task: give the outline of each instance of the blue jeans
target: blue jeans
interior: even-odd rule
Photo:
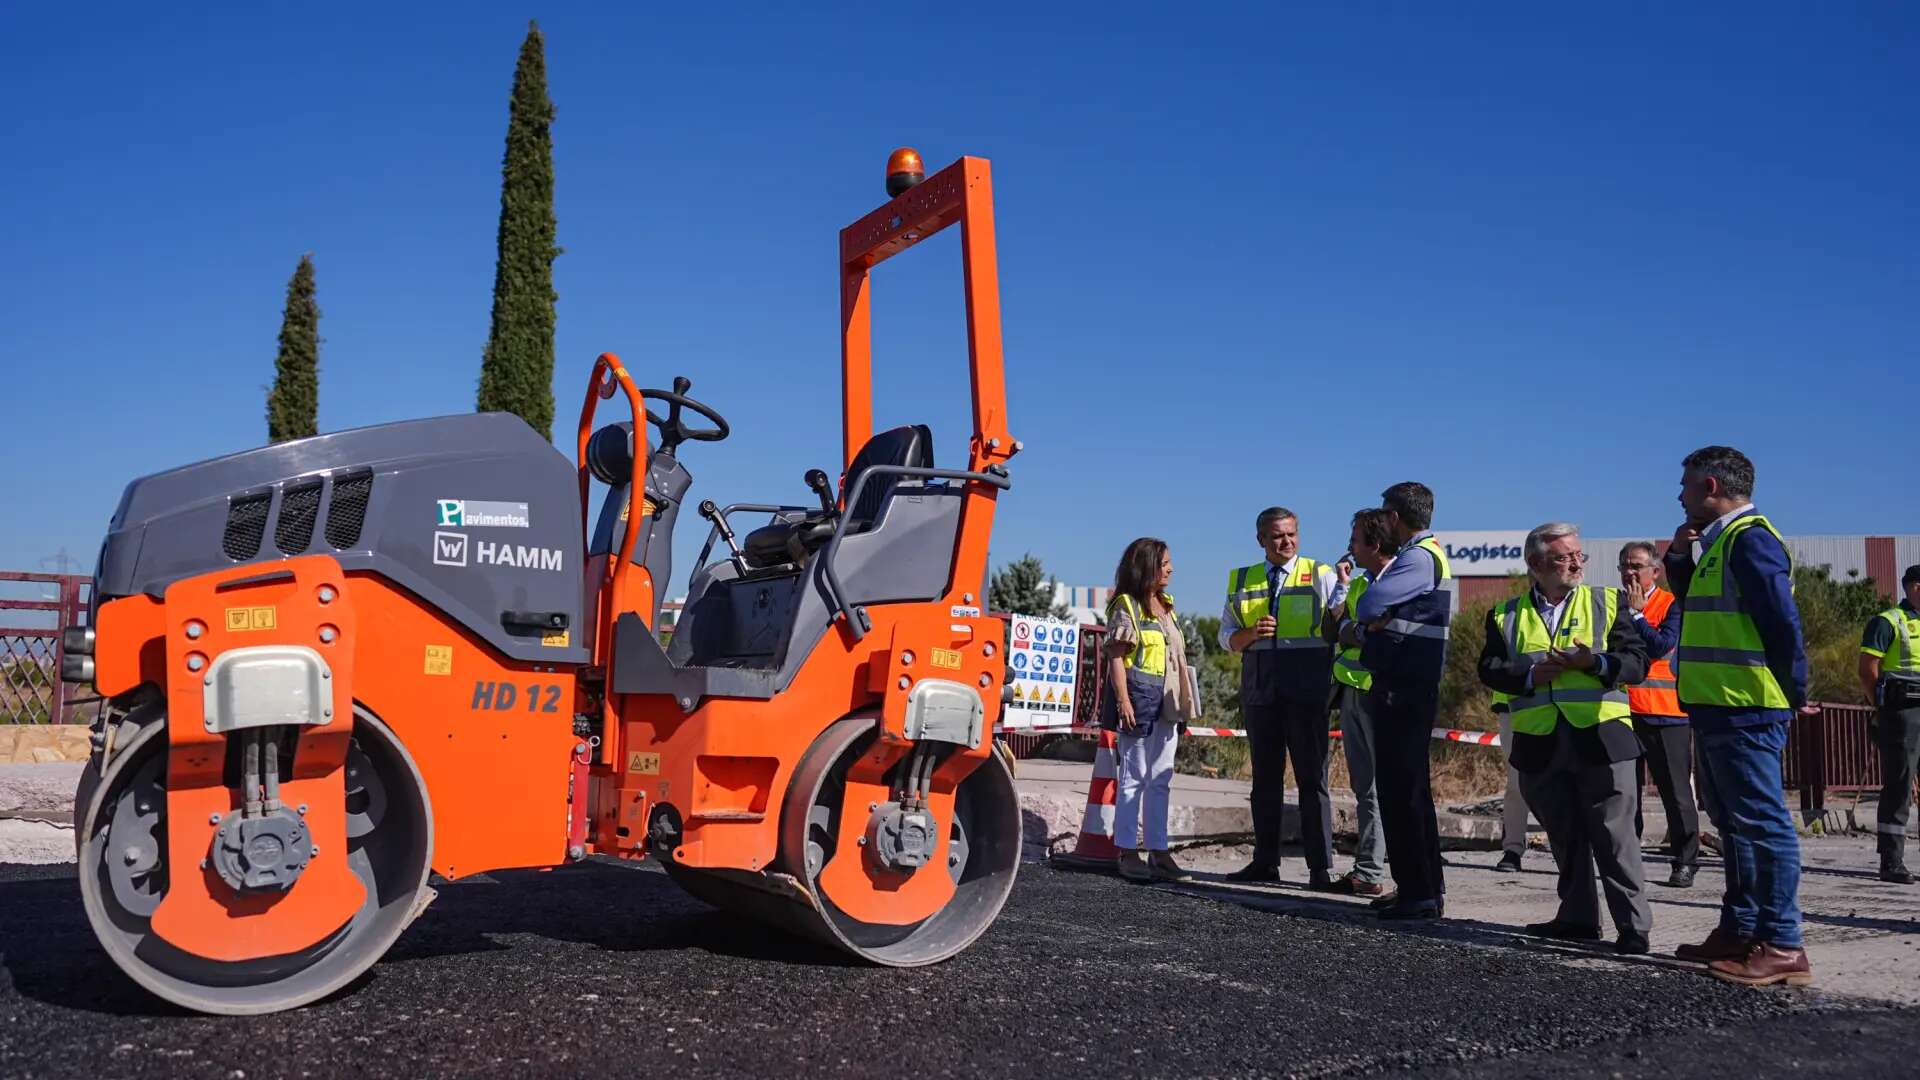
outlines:
[[[1788,737],[1789,723],[1744,727],[1695,728],[1699,754],[1698,767],[1707,782],[1702,787],[1710,816],[1721,830],[1726,882],[1720,925],[1723,931],[1784,948],[1802,947],[1801,917],[1797,897],[1801,868],[1799,840],[1783,792],[1782,755]]]

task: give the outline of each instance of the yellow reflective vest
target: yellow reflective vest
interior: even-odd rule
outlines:
[[[1228,584],[1228,598],[1240,629],[1250,629],[1271,613],[1277,622],[1272,637],[1257,639],[1249,645],[1247,650],[1326,648],[1327,644],[1320,633],[1322,614],[1321,601],[1315,587],[1319,564],[1304,556],[1297,556],[1293,570],[1278,585],[1277,591],[1269,586],[1266,561],[1230,572]]]
[[[1369,690],[1372,684],[1372,675],[1360,662],[1361,649],[1358,645],[1342,648],[1335,658],[1333,673],[1334,679],[1342,684],[1364,691]],[[1370,575],[1357,574],[1351,578],[1344,604],[1344,608],[1348,621],[1356,618],[1358,600],[1370,584]]]
[[[1567,596],[1555,632],[1549,636],[1546,625],[1533,603],[1532,590],[1494,609],[1495,628],[1505,636],[1509,656],[1532,663],[1545,659],[1551,647],[1565,651],[1583,643],[1596,653],[1605,652],[1619,605],[1618,589],[1579,585]],[[1619,722],[1631,725],[1631,712],[1625,687],[1609,688],[1591,672],[1567,669],[1546,686],[1535,685],[1524,695],[1493,694],[1495,702],[1509,711],[1516,734],[1550,735],[1561,715],[1575,728],[1590,728],[1604,722]]]
[[[1737,584],[1727,572],[1727,558],[1737,537],[1748,529],[1761,526],[1777,538],[1781,536],[1764,516],[1753,514],[1734,520],[1721,531],[1696,565],[1684,599],[1681,636],[1675,655],[1679,699],[1683,704],[1738,708],[1789,709],[1787,695],[1767,665],[1764,642],[1754,620],[1743,610]]]

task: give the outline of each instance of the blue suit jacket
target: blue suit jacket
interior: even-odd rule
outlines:
[[[1726,556],[1727,570],[1737,586],[1745,613],[1752,618],[1762,639],[1768,667],[1784,691],[1792,709],[1741,709],[1687,704],[1689,718],[1700,728],[1744,727],[1789,721],[1794,709],[1807,701],[1808,667],[1799,615],[1792,591],[1790,558],[1783,545],[1767,529],[1756,527],[1745,530],[1731,544]],[[1664,559],[1668,584],[1680,602],[1684,600],[1695,567],[1691,552],[1671,548]]]

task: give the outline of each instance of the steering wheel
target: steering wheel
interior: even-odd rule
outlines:
[[[664,419],[651,409],[645,409],[646,418],[658,431],[661,450],[669,454],[683,441],[721,441],[730,435],[730,425],[710,407],[685,395],[691,387],[691,381],[683,376],[674,378],[674,390],[643,389],[639,391],[642,398],[667,402],[670,407]],[[714,424],[708,428],[693,428],[687,425],[682,416],[683,410],[690,410]]]

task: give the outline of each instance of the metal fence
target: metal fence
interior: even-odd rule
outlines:
[[[1878,748],[1868,729],[1875,710],[1867,705],[1822,704],[1816,716],[1796,716],[1784,758],[1783,771],[1787,787],[1799,790],[1802,810],[1809,813],[1824,810],[1826,792],[1859,792],[1881,788]]]
[[[86,689],[65,684],[59,676],[62,657],[61,634],[68,626],[84,624],[91,591],[91,580],[88,576],[0,571],[0,724],[82,723],[92,719],[92,698]]]

